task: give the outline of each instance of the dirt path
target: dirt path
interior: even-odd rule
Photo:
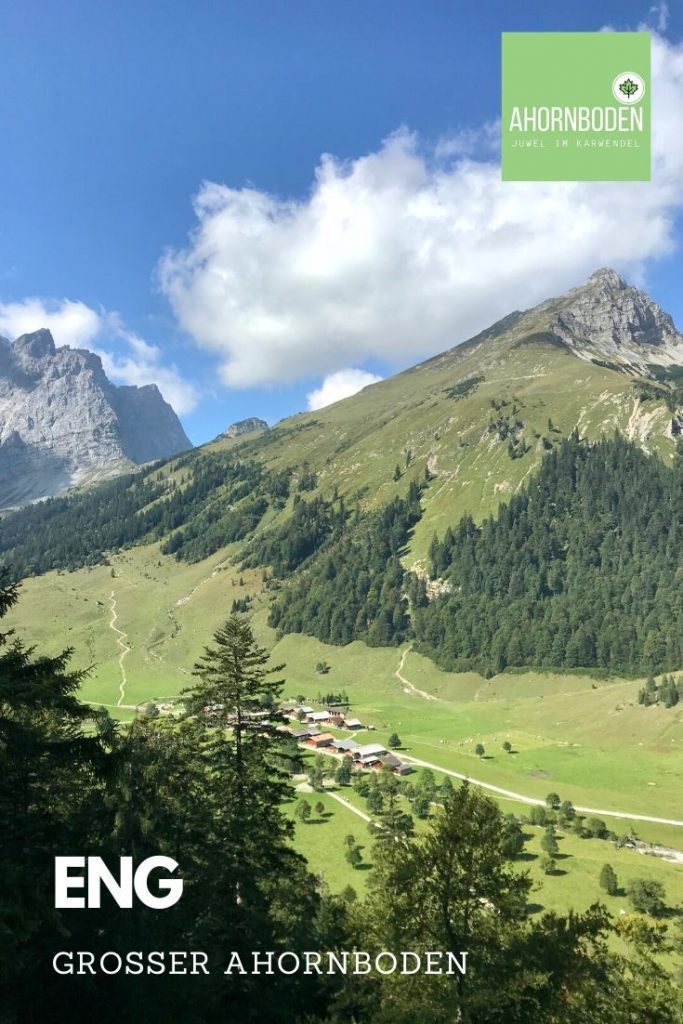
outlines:
[[[394,675],[404,684],[406,691],[420,696],[429,701],[436,701],[438,698],[431,694],[414,686],[402,673],[407,656],[412,648],[409,647],[402,653],[399,665]]]
[[[454,771],[423,760],[406,755],[402,755],[402,759],[407,762],[441,772],[516,801],[529,805],[545,806],[545,800],[529,797],[482,781],[465,774]],[[658,817],[575,805],[575,810],[580,813],[622,819],[683,827],[683,820],[663,818]]]
[[[210,574],[203,578],[185,595],[176,600],[174,607],[180,607],[189,602],[196,592],[209,581],[217,576],[220,571],[229,563],[227,559],[217,565]]]
[[[124,705],[125,689],[127,681],[127,677],[124,662],[125,658],[131,649],[126,643],[127,633],[119,629],[115,624],[118,618],[116,610],[116,602],[115,593],[112,589],[110,596],[111,608],[111,618],[109,623],[109,627],[117,636],[116,642],[120,649],[118,660],[121,676],[121,681],[119,687],[119,698],[116,706],[121,707],[130,707],[130,705]]]
[[[121,704],[114,704],[98,701],[88,701],[87,703],[95,707],[116,708],[120,708],[128,710],[132,710],[137,711],[137,705]]]
[[[351,811],[368,823],[372,821],[371,817],[356,807],[344,798],[326,789],[326,794],[341,804],[347,809]]]
[[[219,572],[229,564],[229,560],[227,559],[215,566],[211,573],[202,579],[188,592],[176,600],[171,608],[167,609],[166,614],[172,625],[171,635],[164,635],[144,647],[145,657],[150,657],[159,664],[167,666],[166,658],[153,649],[163,645],[174,638],[180,631],[181,627],[175,616],[175,609],[183,606],[189,602],[201,587],[217,576]],[[178,666],[171,666],[172,670],[189,677],[193,674],[186,669]]]

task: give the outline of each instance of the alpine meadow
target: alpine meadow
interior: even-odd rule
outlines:
[[[683,338],[662,308],[610,269],[601,269],[576,288],[526,311],[514,311],[469,341],[322,409],[290,416],[271,427],[253,418],[195,449],[168,424],[172,455],[140,465],[120,460],[68,491],[3,513],[0,522],[0,806],[8,826],[0,857],[6,893],[0,918],[4,986],[1,1021],[271,1022],[386,1024],[586,1024],[683,1022]],[[107,901],[87,915],[50,904],[54,856],[83,851],[94,857],[173,857],[185,882],[182,900],[160,915],[142,906],[123,914]],[[223,973],[231,953],[354,950],[468,953],[466,973],[278,974]],[[206,950],[211,974],[55,974],[49,964],[56,951]]]

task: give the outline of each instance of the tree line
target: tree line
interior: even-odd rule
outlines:
[[[162,552],[194,562],[237,540],[247,540],[242,564],[272,568],[274,597],[269,621],[281,634],[303,632],[340,646],[359,638],[372,645],[400,644],[408,639],[444,669],[492,674],[512,668],[593,669],[635,675],[676,671],[683,662],[683,496],[683,444],[670,466],[619,436],[590,445],[575,434],[554,446],[524,490],[478,525],[469,514],[430,544],[428,576],[440,582],[440,595],[428,600],[425,576],[405,570],[403,559],[413,529],[423,512],[421,501],[427,482],[411,481],[407,494],[372,512],[349,506],[342,498],[294,494],[291,513],[267,529],[258,530],[268,511],[285,509],[294,477],[291,470],[268,471],[261,464],[219,452],[181,457],[169,466],[118,479],[93,490],[33,506],[0,521],[0,552],[14,577],[105,561],[107,551],[163,537]],[[670,705],[679,698],[674,686],[659,698]]]
[[[254,530],[270,507],[283,507],[289,493],[291,470],[268,471],[258,461],[239,459],[225,452],[189,454],[144,468],[139,473],[124,475],[93,488],[41,502],[9,514],[0,521],[0,557],[15,580],[57,569],[73,570],[85,566],[106,563],[108,553],[166,538],[161,551],[189,562],[198,561],[231,542],[243,539]]]
[[[574,434],[547,455],[526,490],[478,525],[469,514],[430,544],[428,576],[441,582],[441,595],[428,601],[425,577],[405,571],[401,559],[415,524],[422,514],[420,487],[413,481],[406,499],[396,499],[379,512],[351,515],[343,533],[324,535],[317,551],[307,547],[308,561],[281,592],[271,610],[270,623],[282,633],[303,631],[335,645],[360,639],[372,644],[398,644],[408,638],[416,640],[418,648],[444,668],[456,671],[475,670],[488,675],[510,668],[537,667],[560,669],[595,668],[627,674],[658,673],[678,668],[683,662],[683,580],[678,569],[683,561],[683,454],[680,446],[671,467],[620,437],[589,444]],[[296,547],[297,516],[292,518],[283,551]],[[679,697],[668,682],[660,698],[670,705]],[[276,552],[263,548],[263,556],[279,564]],[[286,572],[295,568],[286,554]]]
[[[440,540],[435,538],[430,549],[430,576],[444,580],[447,593],[415,609],[411,622],[421,649],[446,669],[498,672],[510,666],[569,668],[596,667],[630,674],[669,671],[683,665],[683,580],[679,570],[683,557],[683,452],[679,447],[672,467],[620,437],[589,444],[574,434],[546,457],[528,488],[479,525],[467,516]]]

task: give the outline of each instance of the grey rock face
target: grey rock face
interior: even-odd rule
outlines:
[[[596,272],[582,285],[570,291],[559,300],[553,300],[557,311],[552,322],[552,331],[579,355],[585,358],[597,357],[620,363],[627,363],[643,369],[650,363],[664,365],[683,364],[683,336],[677,331],[671,318],[649,296],[626,283],[615,271],[605,268]]]
[[[0,508],[15,507],[46,496],[55,495],[75,484],[108,476],[134,464],[164,457],[192,447],[174,411],[164,400],[155,385],[143,387],[116,387],[107,379],[99,357],[90,352],[66,347],[57,349],[49,330],[40,330],[19,338],[13,343],[0,337]]]
[[[256,417],[250,417],[233,424],[219,436],[229,438],[233,438],[257,431],[269,429],[267,422]]]

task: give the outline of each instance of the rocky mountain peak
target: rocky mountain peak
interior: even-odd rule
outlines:
[[[56,346],[51,332],[47,329],[38,329],[40,330],[25,334],[16,339],[13,344],[13,352],[19,357],[24,356],[32,359],[39,360],[56,354]]]
[[[644,368],[650,363],[666,365],[683,363],[683,338],[676,329],[671,317],[647,294],[628,284],[613,269],[603,268],[594,273],[581,285],[549,304],[554,313],[551,324],[551,330],[579,355],[585,358],[599,357]]]
[[[622,290],[628,287],[626,281],[615,271],[611,268],[607,267],[602,267],[592,273],[585,283],[584,287],[591,284],[608,289]]]
[[[248,418],[235,422],[219,436],[228,438],[232,438],[262,430],[269,430],[268,425],[266,421],[256,417],[248,417]]]
[[[23,335],[11,343],[3,339],[0,345],[0,508],[13,507],[62,492],[78,483],[111,475],[130,466],[172,455],[192,447],[176,415],[154,385],[142,387],[115,387],[106,377],[99,357],[85,349],[57,348],[49,330],[43,329]]]

